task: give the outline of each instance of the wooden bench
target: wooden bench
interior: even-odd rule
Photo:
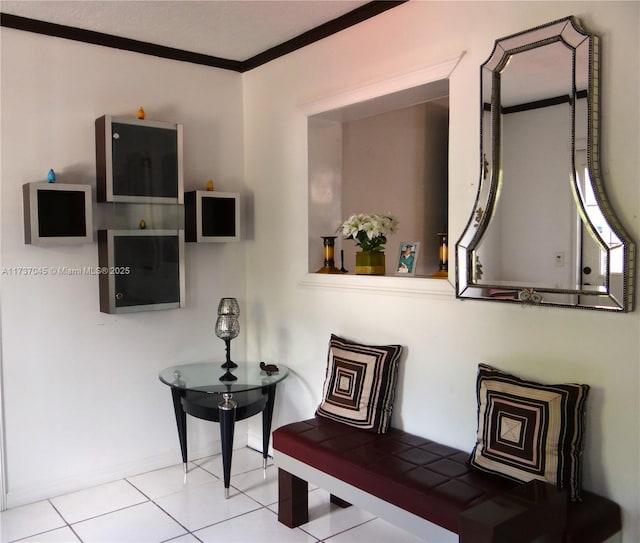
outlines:
[[[292,528],[308,522],[308,481],[330,492],[332,501],[342,506],[354,504],[429,541],[471,543],[522,543],[536,540],[563,543],[599,543],[618,540],[621,530],[621,508],[609,499],[584,490],[582,502],[568,502],[565,492],[538,481],[522,484],[474,470],[467,465],[468,453],[395,429],[381,436],[320,417],[280,427],[273,434],[274,461],[279,469],[279,521]]]

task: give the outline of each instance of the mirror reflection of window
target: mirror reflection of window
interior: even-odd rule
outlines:
[[[582,191],[587,214],[597,230],[601,238],[610,249],[609,258],[609,273],[621,274],[623,270],[623,259],[622,242],[612,229],[608,223],[598,204],[589,173],[588,167],[582,164],[578,170],[579,174],[578,179],[579,185]],[[603,250],[600,256],[600,269],[602,274],[606,274],[607,270],[607,252]],[[586,164],[586,151],[582,151],[584,158]]]

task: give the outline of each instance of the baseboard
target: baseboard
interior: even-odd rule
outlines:
[[[259,452],[263,452],[263,447],[262,434],[253,434],[249,433],[247,440],[247,446]],[[272,448],[269,446],[268,456],[273,456]]]
[[[98,470],[82,473],[52,481],[37,484],[7,493],[7,509],[13,508],[88,488],[139,474],[164,468],[181,463],[180,452],[174,449],[160,454],[106,467]],[[189,449],[189,460],[195,460],[221,453],[221,446],[219,441],[211,441],[203,444],[196,449]],[[241,448],[247,445],[245,433],[240,433],[234,440],[234,448]]]
[[[66,494],[121,479],[164,468],[181,463],[178,441],[176,436],[175,446],[159,454],[112,465],[99,469],[73,475],[55,480],[41,482],[15,490],[9,490],[6,495],[6,507],[9,509]],[[221,453],[221,444],[219,438],[219,431],[217,427],[209,440],[189,441],[188,460],[192,461]],[[243,448],[248,445],[248,428],[245,420],[236,422],[233,449]],[[260,437],[259,446],[251,446],[259,451],[263,450]]]

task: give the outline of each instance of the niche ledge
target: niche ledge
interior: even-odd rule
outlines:
[[[386,295],[436,298],[455,299],[455,288],[448,280],[425,277],[414,277],[410,278],[390,276],[375,276],[340,274],[324,274],[308,273],[297,285],[303,288],[319,289],[344,290],[375,294]]]

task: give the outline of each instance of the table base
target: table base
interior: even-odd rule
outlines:
[[[171,388],[173,402],[183,463],[186,471],[187,457],[187,436],[186,415],[189,414],[197,418],[220,423],[220,430],[223,466],[223,475],[225,491],[225,497],[229,498],[229,492],[234,432],[235,422],[252,416],[262,412],[263,448],[263,469],[266,469],[276,388],[275,384],[264,388],[235,393],[224,393],[222,402],[219,394],[210,394],[205,392],[187,391],[175,387]]]

